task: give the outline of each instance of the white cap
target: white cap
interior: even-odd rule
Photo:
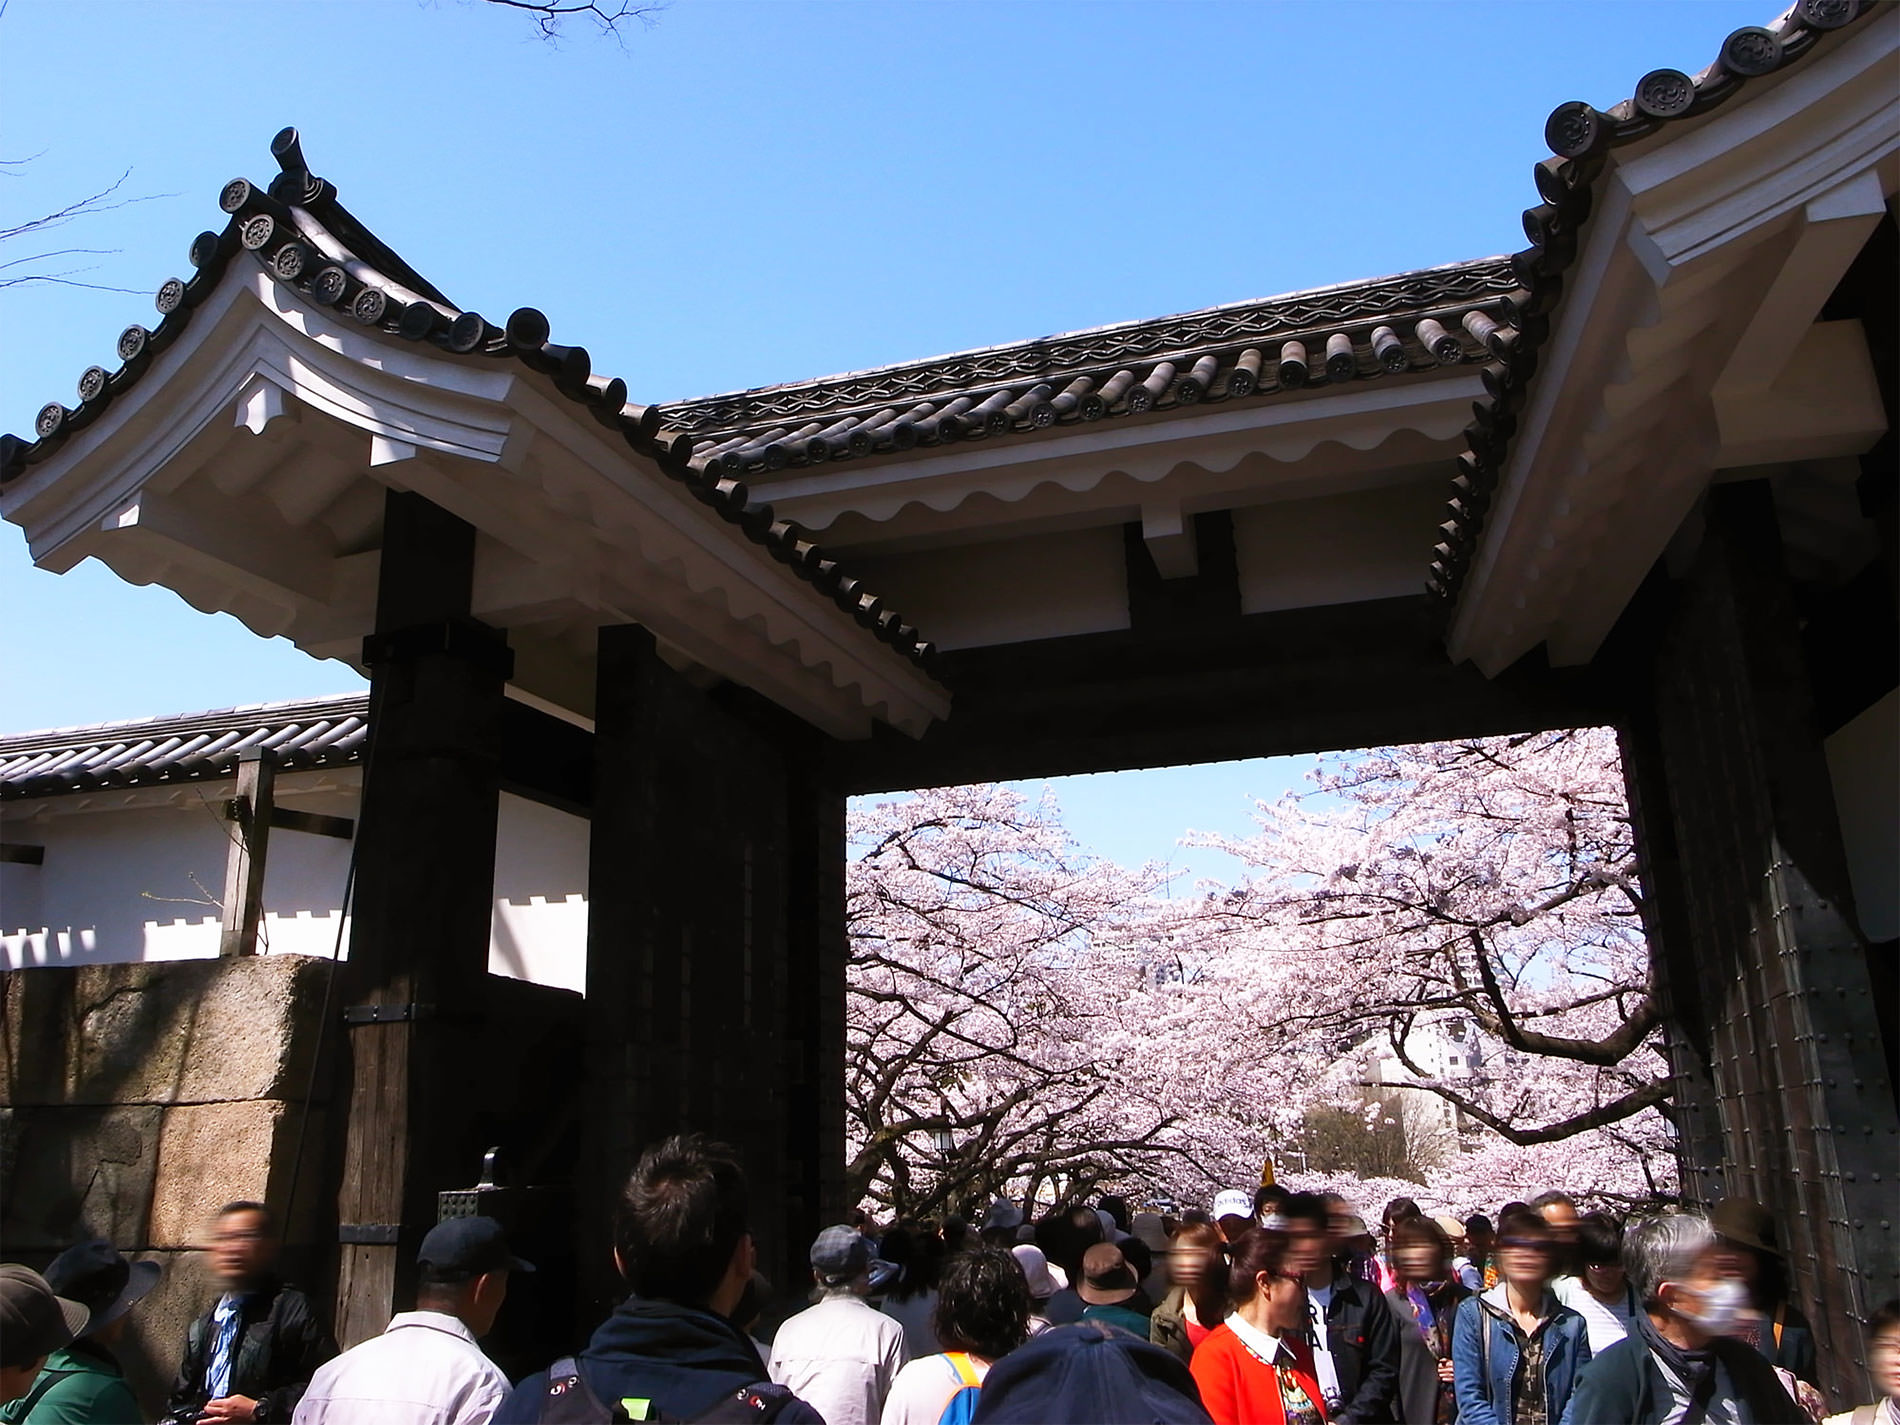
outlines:
[[[1222,1217],[1233,1215],[1251,1219],[1253,1215],[1253,1200],[1250,1194],[1242,1190],[1229,1189],[1218,1192],[1213,1201],[1212,1214],[1217,1223]]]

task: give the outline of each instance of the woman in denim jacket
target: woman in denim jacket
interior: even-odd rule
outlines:
[[[1499,1224],[1500,1284],[1481,1295],[1461,1301],[1454,1324],[1452,1354],[1459,1425],[1562,1425],[1579,1375],[1591,1358],[1586,1322],[1580,1314],[1560,1303],[1550,1289],[1558,1246],[1543,1218],[1527,1210],[1508,1214]]]

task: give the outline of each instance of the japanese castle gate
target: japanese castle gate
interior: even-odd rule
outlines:
[[[191,243],[192,276],[160,290],[157,323],[126,328],[117,355],[0,452],[0,508],[54,571],[88,558],[370,673],[372,732],[355,867],[354,932],[339,1004],[348,1007],[348,1135],[337,1147],[339,1333],[379,1330],[440,1189],[463,1186],[491,1135],[533,1139],[550,1125],[483,1117],[484,1085],[527,1074],[566,1088],[541,1115],[570,1114],[577,1220],[595,1257],[612,1181],[644,1140],[691,1125],[740,1143],[762,1197],[761,1241],[782,1272],[841,1203],[844,799],[858,792],[1611,722],[1621,730],[1639,828],[1690,1197],[1746,1192],[1773,1206],[1839,1389],[1860,1391],[1859,1326],[1896,1283],[1892,865],[1883,920],[1857,894],[1823,740],[1881,706],[1890,750],[1896,677],[1895,392],[1900,9],[1806,0],[1772,27],[1737,31],[1700,76],[1658,70],[1609,113],[1570,103],[1553,112],[1520,254],[663,408],[639,405],[526,307],[499,324],[457,307],[348,213],[284,131],[271,184],[229,183],[222,226]],[[499,788],[592,814],[586,995],[568,1035],[521,1040],[507,983],[484,973]]]

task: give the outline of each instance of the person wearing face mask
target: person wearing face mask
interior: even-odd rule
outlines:
[[[1806,1425],[1808,1416],[1783,1387],[1773,1368],[1755,1349],[1726,1335],[1747,1303],[1746,1288],[1723,1272],[1719,1239],[1705,1216],[1673,1212],[1641,1222],[1626,1233],[1623,1261],[1641,1308],[1627,1339],[1611,1346],[1582,1375],[1564,1425]]]

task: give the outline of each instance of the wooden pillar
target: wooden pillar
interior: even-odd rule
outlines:
[[[1693,1196],[1748,1195],[1774,1210],[1800,1303],[1817,1326],[1824,1388],[1837,1399],[1866,1398],[1864,1322],[1871,1308],[1894,1294],[1900,1254],[1891,1194],[1900,1135],[1862,948],[1847,911],[1848,884],[1830,782],[1815,725],[1797,618],[1766,481],[1718,485],[1711,493],[1703,545],[1690,578],[1676,592],[1649,676],[1652,705],[1625,736],[1645,848],[1644,876],[1658,903],[1651,928],[1672,1014],[1678,1083],[1691,1114],[1685,1135]],[[1721,1170],[1703,1189],[1697,1169]],[[1710,1104],[1720,1121],[1717,1133],[1707,1123]]]
[[[486,975],[492,907],[503,690],[512,662],[504,636],[469,617],[475,541],[472,527],[414,494],[392,492],[387,496],[376,623],[364,653],[371,670],[370,742],[358,836],[350,953],[343,980],[351,1062],[348,1118],[339,1202],[338,1338],[346,1346],[381,1331],[393,1309],[412,1289],[416,1245],[435,1220],[434,1193],[467,1184],[480,1156],[457,1085],[481,1039],[473,1022]]]
[[[256,955],[262,914],[269,835],[274,815],[274,763],[270,753],[253,748],[243,755],[238,767],[235,794],[229,805],[230,842],[224,886],[220,956]]]
[[[590,1091],[599,1107],[587,1140],[586,1192],[609,1202],[642,1148],[667,1134],[694,1129],[727,1140],[739,1150],[752,1187],[754,1227],[764,1270],[783,1288],[803,1280],[816,1208],[805,1175],[842,1170],[842,1118],[833,1132],[805,1104],[814,1077],[805,1058],[821,1051],[810,1022],[829,990],[810,974],[810,907],[838,902],[830,926],[841,928],[842,902],[821,889],[841,875],[842,801],[831,797],[832,820],[792,786],[806,746],[822,737],[734,689],[710,696],[667,667],[646,629],[621,625],[599,631],[586,1006]],[[598,1305],[615,1293],[599,1217],[583,1211],[577,1247]],[[827,1072],[842,1081],[842,959],[832,1014],[838,1051]],[[807,1165],[788,1174],[788,1157]]]
[[[856,1203],[844,1201],[845,1135],[845,978],[847,954],[845,877],[846,798],[823,780],[814,754],[802,760],[791,784],[788,821],[789,899],[785,1017],[790,1098],[785,1120],[786,1190],[783,1206],[785,1239],[794,1246],[811,1241],[822,1227],[842,1221],[844,1212]]]

